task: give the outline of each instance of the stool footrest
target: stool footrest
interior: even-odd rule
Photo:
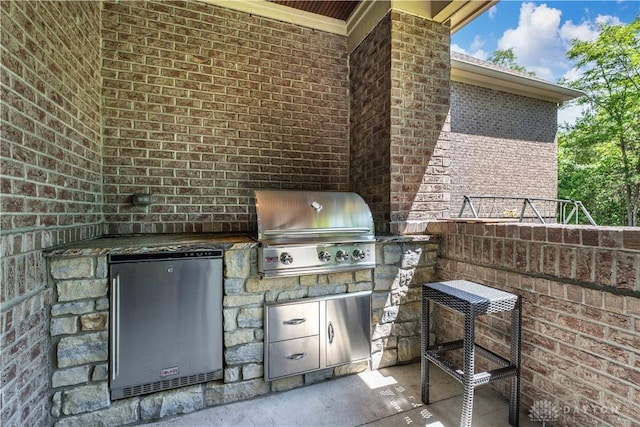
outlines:
[[[473,387],[489,383],[493,381],[511,377],[518,374],[518,368],[510,363],[508,360],[477,344],[473,344],[478,356],[481,356],[495,363],[503,365],[501,367],[491,370],[475,373],[472,380]],[[464,371],[453,364],[441,356],[446,352],[463,348],[464,340],[458,340],[441,344],[433,347],[426,350],[423,356],[430,362],[433,363],[455,379],[462,383],[464,382]]]

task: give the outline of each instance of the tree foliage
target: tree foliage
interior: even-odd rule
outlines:
[[[524,67],[518,64],[513,48],[510,48],[502,50],[497,50],[489,57],[489,61],[499,66],[530,75],[535,77],[535,72],[529,71]]]
[[[640,17],[630,24],[601,26],[598,38],[593,41],[573,41],[567,55],[582,71],[581,77],[567,84],[586,93],[575,102],[583,107],[582,115],[574,124],[559,135],[559,196],[582,200],[589,208],[597,222],[604,225],[638,225],[638,212],[640,204]]]

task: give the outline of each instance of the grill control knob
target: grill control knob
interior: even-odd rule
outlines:
[[[286,252],[285,252],[280,255],[280,260],[283,264],[287,265],[291,264],[293,261],[293,256]]]
[[[348,260],[349,256],[349,255],[346,251],[340,250],[336,252],[336,260],[339,262],[343,262]]]
[[[359,261],[364,259],[366,255],[364,251],[361,249],[355,249],[352,254],[354,260]]]
[[[331,259],[331,255],[329,252],[325,251],[321,251],[318,256],[319,260],[326,263],[327,261],[328,263]]]

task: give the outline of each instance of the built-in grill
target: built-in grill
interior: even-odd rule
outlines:
[[[358,194],[347,192],[335,192],[272,190],[255,190],[255,198],[259,240],[258,263],[259,274],[264,277],[286,276],[335,272],[375,268],[375,235],[372,215],[367,205]]]

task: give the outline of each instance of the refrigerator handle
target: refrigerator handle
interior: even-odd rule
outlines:
[[[331,344],[333,341],[335,333],[334,332],[334,328],[331,321],[328,324],[328,333],[329,343]]]
[[[111,341],[112,346],[111,365],[112,380],[116,380],[119,374],[120,358],[119,350],[120,342],[120,323],[119,319],[120,311],[120,274],[118,273],[112,281],[111,307],[113,307],[112,312],[113,314],[111,318]]]

